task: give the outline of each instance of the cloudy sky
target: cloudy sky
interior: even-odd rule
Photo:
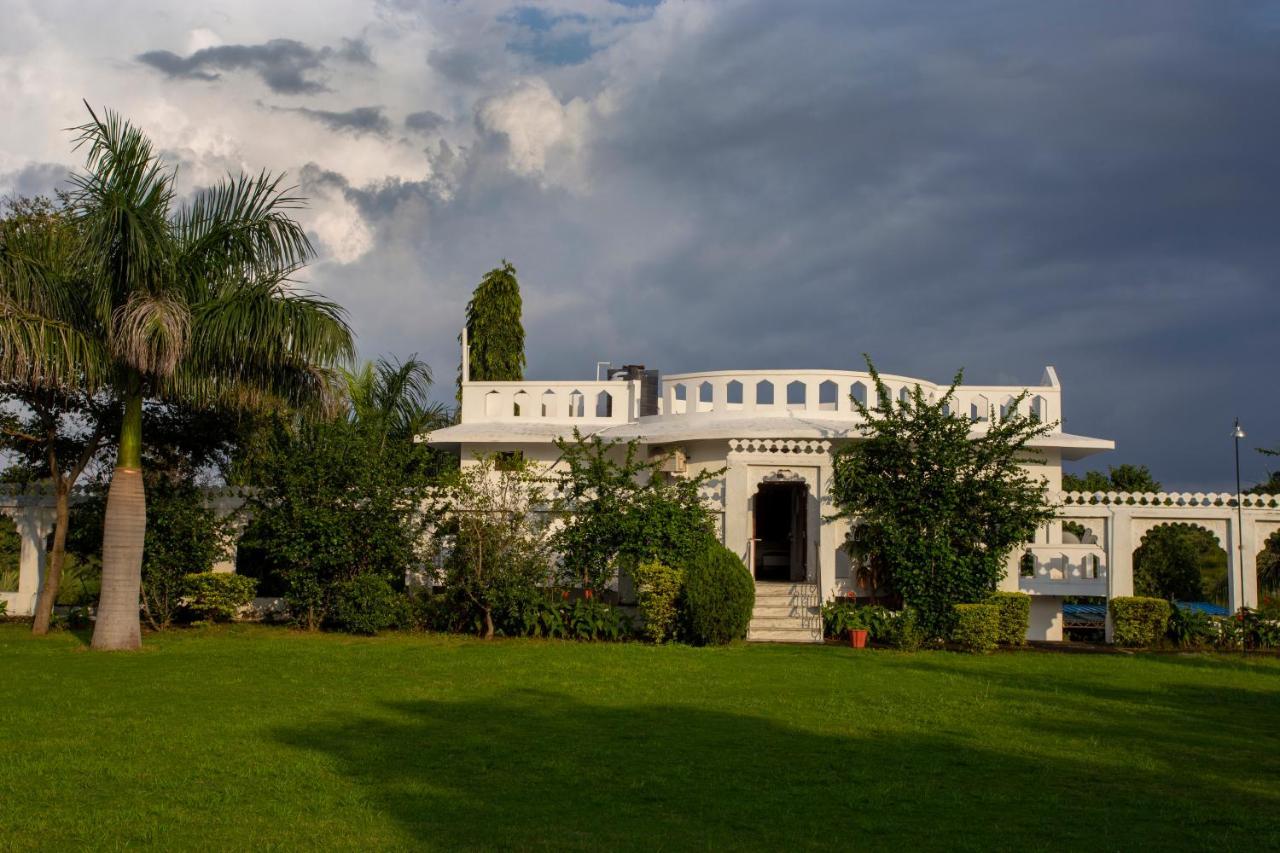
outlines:
[[[450,396],[463,306],[480,275],[506,257],[519,268],[532,377],[590,377],[596,360],[640,361],[668,372],[717,368],[858,367],[864,350],[886,371],[943,380],[960,366],[972,382],[1036,382],[1047,363],[1063,378],[1067,430],[1118,440],[1105,462],[1147,462],[1169,488],[1224,488],[1232,482],[1230,425],[1238,414],[1249,431],[1248,447],[1280,445],[1280,209],[1280,14],[1275,3],[1114,0],[1047,2],[607,2],[239,2],[0,0],[0,194],[50,192],[78,162],[64,129],[85,119],[81,99],[118,110],[146,128],[192,190],[230,171],[284,170],[311,201],[304,218],[320,252],[304,284],[346,305],[364,355],[419,353],[436,368],[443,396]],[[1245,479],[1263,477],[1266,460],[1246,450]]]

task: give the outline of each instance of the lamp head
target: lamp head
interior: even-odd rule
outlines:
[[[1237,417],[1235,421],[1232,437],[1238,440],[1246,437],[1246,433],[1241,426]]]

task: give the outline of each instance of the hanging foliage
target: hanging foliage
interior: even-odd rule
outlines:
[[[470,362],[470,379],[474,381],[517,381],[522,379],[526,362],[524,348],[525,338],[522,323],[522,302],[514,266],[504,259],[500,266],[488,272],[477,287],[466,307],[466,325]],[[459,371],[459,399],[461,383],[461,365]]]

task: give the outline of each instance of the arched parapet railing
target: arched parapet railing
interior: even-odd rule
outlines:
[[[753,370],[669,374],[664,378],[658,416],[740,413],[751,415],[761,409],[769,413],[804,412],[806,416],[858,419],[854,398],[873,408],[877,402],[873,377],[866,371],[829,370]],[[591,420],[614,423],[638,419],[640,381],[617,378],[603,381],[503,382],[471,381],[463,383],[461,420],[467,422]],[[971,417],[979,430],[994,417],[1016,410],[1048,422],[1060,419],[1060,389],[1055,382],[1036,386],[958,386],[948,408],[957,415]],[[949,386],[907,376],[880,374],[889,402],[907,402],[918,385],[925,399],[936,402]],[[606,410],[593,405],[601,391],[607,392],[615,402]],[[584,403],[578,407],[569,398],[576,393],[582,395]],[[1011,403],[1026,391],[1028,395],[1015,407]]]
[[[1256,606],[1259,600],[1256,560],[1269,535],[1280,528],[1280,494],[1236,494],[1228,492],[1060,492],[1047,494],[1048,502],[1057,509],[1059,531],[1067,520],[1088,527],[1096,536],[1106,556],[1108,575],[1104,594],[1108,597],[1134,595],[1134,554],[1150,531],[1165,525],[1187,525],[1205,529],[1227,555],[1227,607]],[[1056,543],[1038,541],[1030,547],[1037,553],[1059,547]],[[1056,538],[1066,542],[1060,532]],[[1085,543],[1070,543],[1075,547]]]
[[[554,421],[580,420],[607,423],[626,423],[638,415],[639,380],[612,379],[599,381],[466,382],[463,387],[462,418],[463,422]],[[671,411],[671,401],[667,400],[666,410]],[[607,404],[601,405],[599,401],[607,399]]]

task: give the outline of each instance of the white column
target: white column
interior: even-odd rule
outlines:
[[[1105,521],[1108,564],[1108,603],[1111,598],[1133,595],[1133,564],[1132,519],[1130,513],[1114,509],[1111,514]],[[1113,628],[1108,605],[1106,627],[1106,641],[1111,642],[1113,638]]]
[[[730,455],[725,473],[724,500],[724,545],[742,558],[746,563],[749,559],[749,543],[750,531],[748,523],[748,508],[749,498],[748,469],[746,464]]]
[[[43,582],[47,556],[45,541],[54,519],[52,511],[47,508],[27,505],[21,507],[12,515],[21,540],[18,589],[15,607],[9,615],[33,615],[38,595]]]
[[[1258,602],[1257,588],[1256,555],[1258,550],[1255,526],[1252,519],[1246,519],[1242,527],[1238,523],[1239,516],[1233,513],[1227,525],[1229,541],[1224,549],[1228,556],[1228,609],[1233,613],[1241,607],[1256,607]]]

